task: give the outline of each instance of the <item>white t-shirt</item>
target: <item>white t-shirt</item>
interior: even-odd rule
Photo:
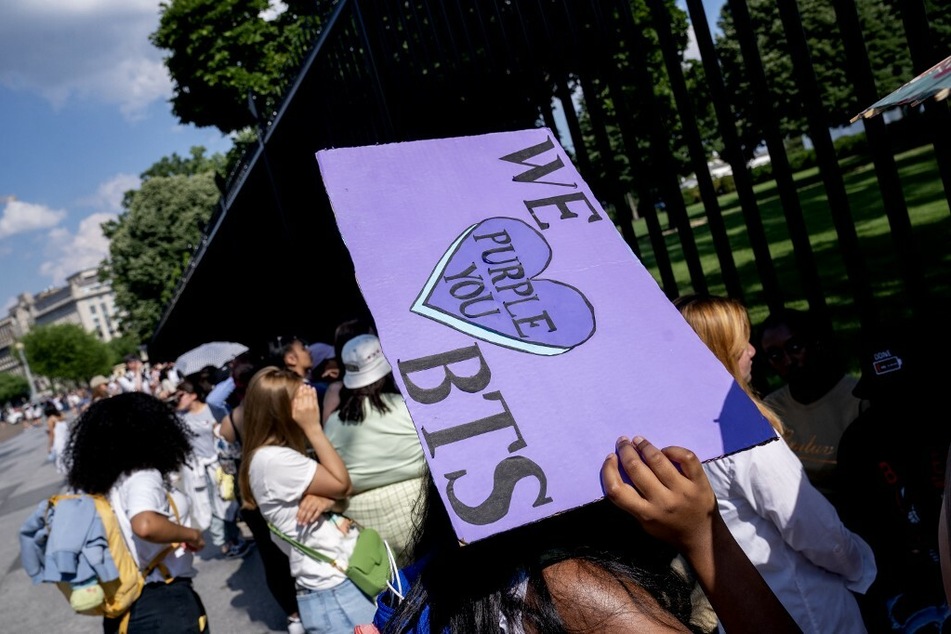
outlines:
[[[771,442],[704,463],[703,468],[716,495],[720,514],[739,545],[804,633],[865,633],[865,627],[853,592],[864,593],[875,579],[877,571],[872,551],[866,543],[842,524],[833,506],[809,483],[800,461],[780,437]]]
[[[354,528],[345,536],[325,513],[314,523],[303,526],[297,524],[296,516],[301,498],[312,481],[318,467],[318,462],[290,448],[275,446],[262,446],[252,453],[249,469],[250,485],[256,502],[266,520],[283,532],[300,542],[337,560],[341,568],[345,569],[359,532]],[[276,536],[271,539],[289,556],[291,573],[301,587],[320,590],[337,586],[346,579],[345,575],[330,564],[308,557]]]
[[[202,408],[195,412],[187,411],[181,414],[182,418],[189,428],[196,435],[191,441],[194,454],[199,458],[217,458],[217,453],[213,431],[217,421],[208,405],[204,404]]]
[[[175,518],[168,501],[166,489],[160,471],[153,469],[134,472],[122,478],[113,486],[109,496],[127,543],[134,545],[133,554],[140,568],[145,566],[168,545],[146,541],[133,534],[131,526],[131,519],[141,512],[150,511],[168,517],[174,522]],[[193,553],[181,546],[163,560],[171,575],[175,577],[195,577],[196,571],[193,567]],[[188,518],[188,499],[178,491],[171,491],[180,518]],[[155,570],[146,578],[146,582],[163,581],[164,577],[160,571]]]
[[[151,395],[151,391],[148,378],[141,372],[137,375],[130,371],[118,379],[119,384],[123,393],[140,391]]]

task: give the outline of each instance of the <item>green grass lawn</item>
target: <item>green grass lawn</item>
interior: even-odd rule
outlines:
[[[934,303],[944,303],[951,295],[951,249],[947,246],[951,232],[951,214],[939,174],[933,148],[929,145],[899,154],[896,159],[927,287]],[[841,162],[852,215],[876,304],[885,323],[892,323],[910,317],[887,217],[871,160],[852,157]],[[852,302],[850,287],[823,184],[817,167],[798,172],[794,177],[824,293],[843,344],[852,354],[857,341],[858,321]],[[772,180],[754,187],[772,258],[788,305],[799,308],[806,306],[776,185]],[[767,313],[737,195],[733,193],[721,196],[719,200],[735,261],[742,280],[752,321],[757,325]],[[711,293],[725,294],[718,261],[702,203],[687,207],[693,231]],[[691,286],[678,235],[668,230],[666,239],[678,285],[682,293],[690,292]],[[660,280],[644,219],[637,219],[634,224],[643,264]],[[660,212],[660,222],[668,227],[666,213]]]

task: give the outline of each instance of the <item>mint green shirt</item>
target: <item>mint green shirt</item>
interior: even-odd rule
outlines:
[[[359,423],[341,421],[337,412],[332,413],[325,424],[325,434],[340,455],[350,474],[354,495],[379,487],[419,477],[425,473],[425,459],[418,433],[401,396],[397,394],[384,394],[383,398],[391,410],[383,415],[371,407],[368,401],[364,402],[365,419]]]

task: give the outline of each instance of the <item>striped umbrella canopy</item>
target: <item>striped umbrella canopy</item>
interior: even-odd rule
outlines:
[[[916,106],[931,98],[940,101],[948,97],[951,92],[951,55],[925,72],[916,77],[901,87],[867,108],[851,119],[853,123],[862,118],[868,118],[895,107],[907,105]]]

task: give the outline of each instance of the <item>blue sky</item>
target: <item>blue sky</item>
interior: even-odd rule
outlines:
[[[123,192],[138,186],[138,175],[162,157],[174,153],[186,155],[192,146],[203,145],[211,152],[227,150],[231,143],[215,130],[180,126],[170,112],[171,83],[161,62],[161,52],[147,41],[158,22],[159,6],[156,0],[32,0],[0,2],[0,316],[20,292],[35,292],[63,283],[68,275],[102,260],[108,248],[98,225],[118,214]]]
[[[202,145],[212,152],[225,152],[231,143],[214,129],[179,125],[170,110],[171,83],[161,61],[162,53],[148,42],[148,36],[158,25],[159,3],[155,0],[4,0],[0,2],[0,316],[4,316],[18,294],[63,284],[67,276],[87,266],[96,266],[107,254],[108,245],[100,230],[101,223],[118,215],[123,192],[138,187],[138,175],[158,160],[173,153],[186,156],[192,146]],[[718,7],[722,0],[706,0],[705,4]],[[715,9],[708,19],[715,22]]]

